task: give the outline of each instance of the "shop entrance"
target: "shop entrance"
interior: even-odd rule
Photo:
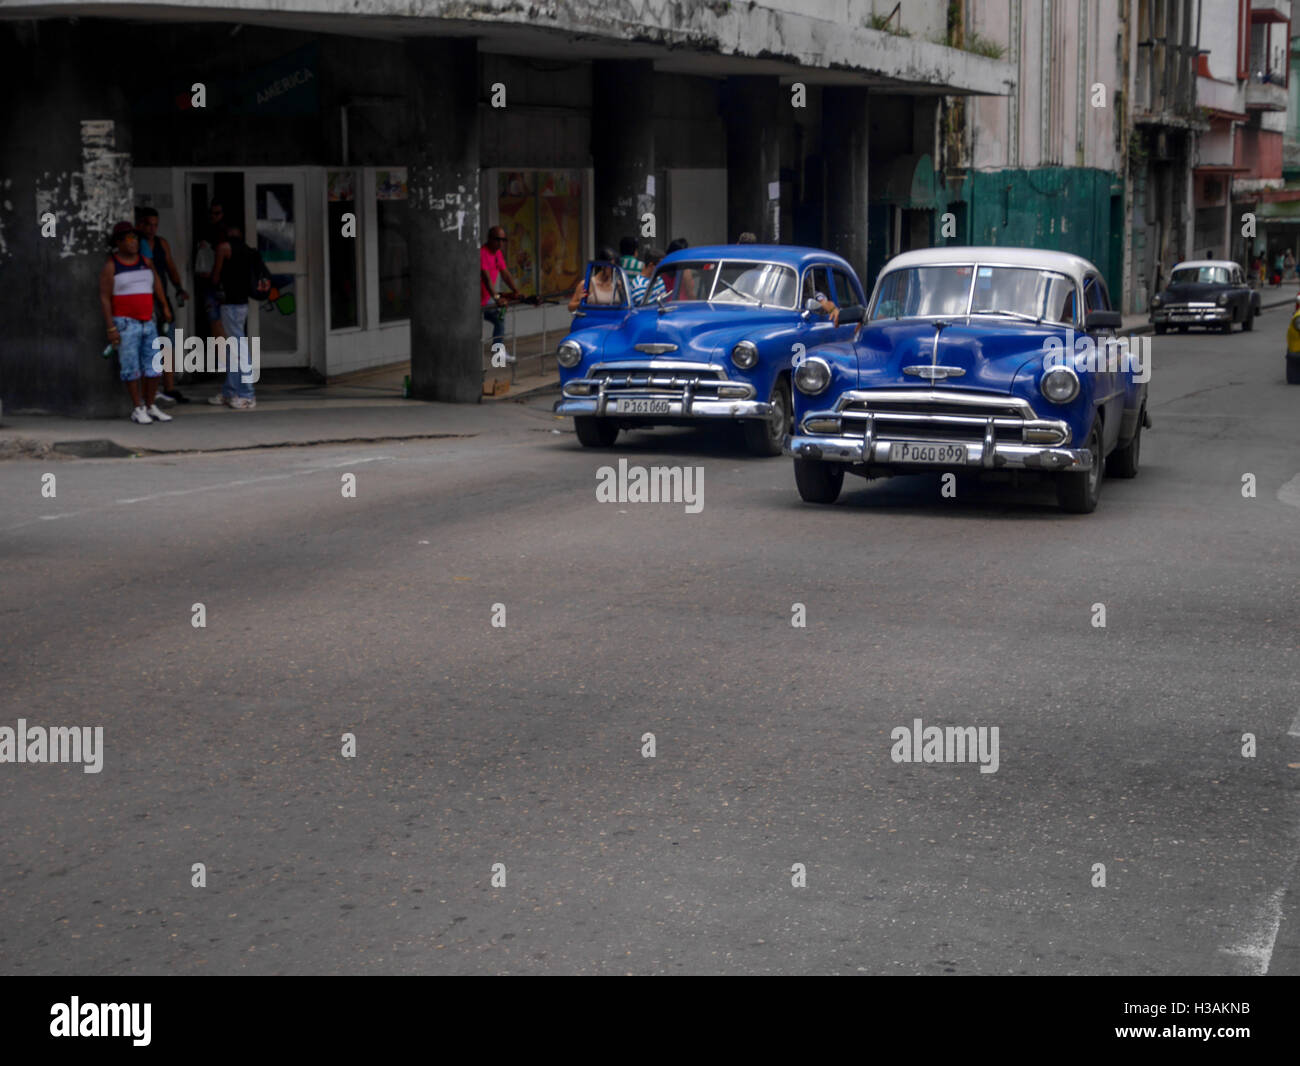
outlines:
[[[221,202],[226,220],[240,223],[246,242],[260,252],[272,277],[272,290],[262,298],[249,301],[248,335],[260,338],[261,366],[270,368],[307,367],[310,361],[307,321],[307,284],[310,265],[304,171],[285,168],[247,170],[223,169],[204,172],[187,172],[185,182],[187,199],[186,214],[194,236],[192,257],[197,257],[200,242],[210,233],[209,208],[213,201]]]

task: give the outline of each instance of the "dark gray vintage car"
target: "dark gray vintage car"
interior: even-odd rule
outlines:
[[[1173,327],[1185,332],[1190,326],[1202,326],[1230,333],[1234,323],[1240,323],[1243,331],[1252,329],[1254,318],[1260,311],[1259,293],[1248,287],[1244,270],[1236,262],[1225,260],[1195,260],[1180,263],[1173,269],[1167,288],[1152,299],[1151,318],[1156,334],[1162,334]]]

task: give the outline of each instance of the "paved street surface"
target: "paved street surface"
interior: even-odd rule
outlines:
[[[847,483],[839,504],[824,509],[799,502],[789,459],[748,459],[731,433],[664,430],[624,436],[609,454],[583,450],[543,398],[495,410],[488,430],[455,438],[127,459],[17,460],[1,463],[0,724],[104,726],[103,772],[66,765],[0,764],[0,970],[10,973],[1300,973],[1300,755],[1297,578],[1300,573],[1300,389],[1283,384],[1284,311],[1270,311],[1251,334],[1158,337],[1140,478],[1106,483],[1095,515],[1065,516],[1050,490],[959,482],[957,499],[941,499],[937,476]],[[597,468],[618,461],[704,467],[704,506],[597,502]],[[894,763],[890,731],[919,717],[925,725],[998,727],[999,766]],[[57,475],[57,497],[41,497],[42,473]],[[206,864],[206,888],[191,887],[193,863]],[[341,756],[342,734],[355,734],[356,758]],[[806,628],[791,626],[792,604],[806,606]]]

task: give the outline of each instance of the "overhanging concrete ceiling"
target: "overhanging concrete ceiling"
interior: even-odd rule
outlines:
[[[0,19],[104,18],[158,22],[217,22],[386,39],[426,36],[475,37],[481,51],[553,60],[648,59],[661,71],[716,77],[763,74],[821,85],[861,85],[887,91],[941,95],[1005,95],[1013,83],[1015,67],[1005,62],[930,43],[752,5],[697,3],[687,10],[685,21],[657,23],[620,17],[621,12],[638,9],[653,16],[655,6],[580,0],[533,3],[504,0],[279,0],[228,0],[216,6],[190,0],[146,4],[135,0],[52,0],[40,3],[0,0]]]

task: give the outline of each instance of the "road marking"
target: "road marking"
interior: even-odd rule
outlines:
[[[1277,493],[1277,498],[1282,502],[1291,506],[1300,507],[1300,475],[1297,475],[1281,487]]]
[[[1266,902],[1261,926],[1254,935],[1248,937],[1236,947],[1224,949],[1227,953],[1242,957],[1252,962],[1252,975],[1262,976],[1267,974],[1282,918],[1282,903],[1286,890],[1285,885],[1273,893]]]
[[[120,505],[139,503],[162,498],[175,497],[270,481],[288,479],[298,475],[289,473],[237,480],[219,484],[187,489],[171,490],[139,497],[119,499],[114,502]]]

